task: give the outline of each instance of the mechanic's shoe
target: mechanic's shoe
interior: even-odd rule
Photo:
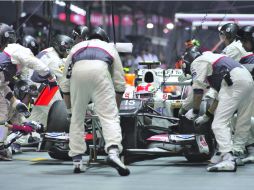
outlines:
[[[73,165],[74,169],[73,172],[76,173],[84,173],[86,170],[86,166],[83,165],[83,163],[82,159],[80,160],[73,160]]]
[[[249,155],[249,156],[243,159],[242,160],[243,163],[246,164],[250,163],[254,163],[254,155]]]
[[[247,157],[242,159],[243,162],[246,163],[254,163],[254,147],[253,146],[249,146],[248,148],[247,146],[248,152],[249,153]]]
[[[234,151],[235,163],[236,161],[237,166],[243,166],[245,164],[242,159],[246,158],[247,156],[247,151]]]
[[[215,152],[215,153],[211,159],[210,158],[210,162],[213,164],[216,164],[222,161],[223,160],[223,156],[221,152]]]
[[[210,172],[236,172],[237,168],[237,166],[233,156],[231,153],[228,153],[224,154],[222,158],[223,160],[217,164],[214,165],[207,168],[207,171]]]
[[[245,164],[245,162],[243,161],[244,160],[238,157],[237,158],[236,156],[235,161],[238,167],[239,166],[244,166]]]
[[[246,158],[248,154],[246,150],[244,151],[234,151],[233,154],[235,157],[240,157],[238,158],[242,159]]]
[[[129,169],[122,163],[119,157],[119,149],[117,148],[110,148],[108,152],[108,156],[106,160],[109,165],[114,168],[118,171],[119,175],[124,176],[128,176],[130,173]]]
[[[76,173],[84,173],[86,170],[86,166],[83,165],[82,155],[77,155],[73,157],[72,156],[73,161],[73,165],[74,169],[73,172]]]
[[[17,143],[13,143],[11,146],[12,152],[12,154],[18,154],[22,153],[21,146],[21,145]]]
[[[11,149],[6,149],[1,146],[0,149],[0,162],[1,160],[4,161],[12,161],[12,154],[10,150]]]
[[[198,135],[196,136],[196,140],[199,150],[199,152],[203,154],[209,154],[209,148],[207,143],[205,139],[205,135]]]

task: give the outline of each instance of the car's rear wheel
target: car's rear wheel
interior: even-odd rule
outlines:
[[[69,131],[69,127],[70,123],[67,119],[67,109],[65,104],[63,100],[58,100],[53,103],[49,111],[47,125],[47,132],[64,132],[68,133]]]

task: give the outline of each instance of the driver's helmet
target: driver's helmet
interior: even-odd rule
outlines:
[[[166,86],[165,86],[162,88],[162,92],[167,94],[167,98],[170,100],[176,100],[181,98],[181,92],[182,90],[180,86],[170,85]]]
[[[124,78],[125,76],[125,81],[127,85],[134,86],[135,85],[135,81],[136,75],[132,73],[125,73]]]
[[[163,88],[163,92],[166,93],[176,94],[177,89],[178,91],[177,86],[171,85],[170,86],[166,86]]]
[[[136,88],[136,92],[135,94],[137,98],[146,99],[147,99],[151,98],[154,94],[156,90],[155,86],[151,83],[147,83],[143,82],[144,83],[140,83]]]

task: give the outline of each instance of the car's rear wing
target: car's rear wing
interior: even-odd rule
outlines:
[[[187,80],[183,82],[176,81],[172,81],[168,82],[168,81],[165,82],[161,82],[161,86],[172,86],[170,85],[179,86],[186,86],[191,85],[191,81],[193,80],[189,79],[191,80]]]
[[[159,61],[147,61],[145,62],[140,62],[137,64],[142,65],[146,65],[148,69],[151,69],[153,65],[161,65],[161,62]]]
[[[152,70],[155,74],[156,76],[161,77],[165,76],[166,77],[179,76],[183,74],[183,73],[182,69],[169,69],[165,70],[160,68],[156,69],[152,69]],[[138,76],[143,76],[146,71],[150,69],[139,69],[138,72]]]
[[[117,42],[116,44],[112,43],[109,43],[115,46],[116,50],[120,53],[132,53],[133,48],[133,44],[131,43],[123,43]]]

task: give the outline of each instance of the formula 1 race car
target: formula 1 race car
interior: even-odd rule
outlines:
[[[183,116],[179,118],[163,116],[152,108],[152,103],[151,99],[144,100],[138,99],[126,99],[121,102],[120,113],[122,132],[123,138],[122,142],[124,149],[122,157],[126,164],[134,161],[160,157],[163,156],[177,156],[184,155],[189,161],[196,162],[209,160],[214,151],[214,139],[210,127],[212,122],[209,122],[201,126],[195,126],[194,122],[187,119]],[[69,160],[68,151],[69,151],[68,142],[69,143],[67,114],[63,101],[56,101],[52,106],[49,114],[47,131],[44,135],[44,143],[51,157],[55,159]],[[88,117],[85,121],[85,128],[88,134],[84,134],[84,143],[86,143],[88,148],[87,154],[89,154],[91,159],[95,159],[97,155],[105,155],[104,149],[104,141],[101,131],[101,127],[98,119],[95,115],[90,122]],[[161,120],[165,120],[169,124],[162,127],[154,124],[152,120],[154,118]],[[206,105],[206,101],[203,101],[204,107],[200,110],[205,110]]]
[[[135,81],[136,86],[128,85],[126,90],[123,96],[124,99],[139,99],[143,97],[152,95],[154,103],[154,109],[161,114],[165,116],[172,116],[177,117],[177,114],[182,102],[188,95],[190,89],[191,91],[190,85],[191,81],[179,82],[178,79],[179,76],[183,75],[183,71],[180,69],[170,69],[164,70],[159,68],[155,69],[150,69],[151,66],[158,63],[157,62],[153,63],[145,62],[141,65],[148,65],[149,69],[142,69],[138,70],[137,75]]]
[[[183,74],[181,69],[170,69],[166,70],[160,69],[151,69],[151,65],[156,63],[149,63],[149,68],[139,70],[135,80],[136,86],[130,85],[124,93],[119,112],[123,138],[122,142],[124,149],[122,156],[123,160],[128,163],[133,161],[164,156],[175,156],[183,155],[190,161],[195,162],[209,160],[214,151],[215,143],[211,130],[211,121],[201,126],[195,126],[194,122],[187,119],[183,116],[178,117],[178,112],[183,100],[187,97],[190,85],[190,81],[182,82],[178,82],[178,77]],[[68,134],[69,124],[67,120],[67,115],[66,108],[63,101],[57,101],[51,107],[48,118],[47,132],[44,137],[44,142],[46,142],[49,154],[52,158],[59,159],[70,159],[67,153],[69,149],[68,144],[69,138]],[[103,148],[104,144],[103,135],[101,131],[101,127],[98,118],[93,114],[85,118],[85,131],[88,133],[84,135],[84,143],[86,143],[88,148],[87,154],[93,157],[99,154],[105,154]],[[202,104],[201,110],[206,111],[206,107],[209,101],[205,100]]]
[[[188,161],[195,162],[199,162],[209,160],[214,151],[215,143],[211,129],[211,121],[201,126],[195,126],[194,122],[187,119],[183,116],[177,118],[173,117],[163,116],[152,108],[153,100],[127,99],[122,101],[120,112],[122,132],[123,134],[124,158],[125,164],[136,160],[140,160],[150,158],[155,158],[163,156],[185,156]],[[151,121],[155,118],[158,120],[165,120],[169,124],[162,126],[156,125]],[[202,110],[204,111],[207,106],[207,100],[202,102]]]
[[[128,87],[123,96],[124,100],[123,100],[120,108],[121,124],[123,135],[124,155],[126,164],[136,159],[138,160],[150,157],[170,156],[179,155],[183,155],[190,161],[195,162],[208,160],[211,156],[213,154],[215,143],[210,126],[211,126],[211,121],[202,126],[195,126],[194,122],[187,119],[183,116],[178,116],[178,112],[182,102],[189,95],[191,81],[179,82],[178,77],[184,74],[181,69],[172,69],[164,70],[159,68],[155,69],[150,69],[154,65],[160,64],[156,62],[145,62],[139,64],[148,66],[148,69],[139,69],[136,80],[141,82],[135,87]],[[207,99],[203,101],[201,108],[204,112],[210,100]]]

